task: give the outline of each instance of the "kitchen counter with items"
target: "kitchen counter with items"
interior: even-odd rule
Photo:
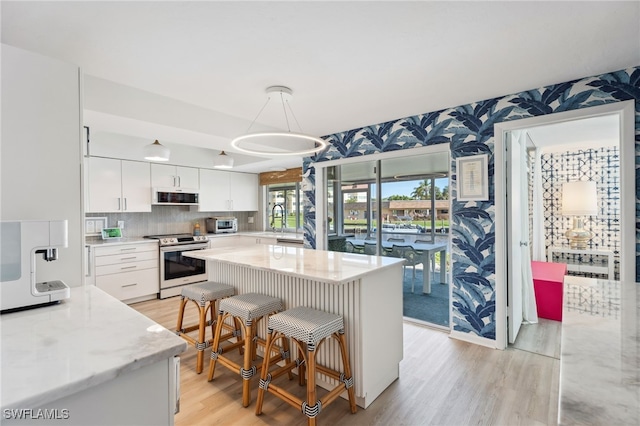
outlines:
[[[566,276],[564,284],[564,301],[560,366],[560,395],[559,424],[566,425],[588,424],[617,425],[637,424],[640,417],[640,348],[638,344],[640,333],[640,293],[637,288],[638,284],[578,277]]]
[[[354,378],[357,404],[366,409],[399,375],[399,364],[403,356],[402,259],[325,251],[269,244],[252,244],[248,245],[230,245],[183,254],[187,256],[207,260],[213,267],[209,268],[209,279],[234,286],[238,294],[257,292],[282,299],[286,309],[302,306],[318,309],[343,316]],[[320,356],[332,356],[326,351],[331,347],[322,345]],[[318,382],[327,389],[333,389],[332,383]],[[379,342],[384,335],[384,348]]]
[[[34,416],[41,409],[62,416],[67,424],[173,424],[176,393],[176,385],[179,381],[179,361],[176,370],[175,357],[187,349],[185,341],[163,327],[93,286],[71,288],[71,297],[60,304],[0,315],[1,351],[1,404],[3,411],[3,424],[20,423],[18,416]]]
[[[91,238],[89,237],[85,239],[85,245],[88,246],[95,247],[117,245],[124,245],[142,243],[152,243],[157,245],[157,241],[141,237],[126,237],[115,239],[104,240],[100,238],[93,237]]]

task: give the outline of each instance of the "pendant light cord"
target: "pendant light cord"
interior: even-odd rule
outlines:
[[[271,98],[270,96],[269,96],[263,106],[258,113],[254,119],[251,123],[246,132],[248,133],[249,131],[252,127],[263,111],[265,109]]]

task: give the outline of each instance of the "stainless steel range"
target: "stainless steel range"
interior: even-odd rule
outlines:
[[[195,236],[187,234],[173,234],[171,235],[164,235],[146,236],[145,238],[155,239],[159,241],[160,259],[160,298],[163,299],[169,297],[180,295],[182,286],[198,282],[206,281],[208,278],[206,261],[183,256],[181,254],[187,251],[202,250],[209,248],[209,242],[206,236]]]

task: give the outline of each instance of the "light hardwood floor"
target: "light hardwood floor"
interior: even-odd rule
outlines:
[[[347,401],[339,399],[320,413],[317,418],[321,425],[557,425],[559,373],[559,359],[513,348],[502,351],[487,348],[451,339],[445,333],[410,323],[404,323],[404,358],[400,365],[400,377],[365,410],[359,408],[356,414],[350,414]],[[176,426],[199,425],[306,425],[306,419],[298,410],[270,395],[266,395],[262,416],[254,415],[257,382],[252,385],[252,404],[244,409],[241,403],[241,378],[225,368],[216,368],[216,375],[212,383],[206,380],[209,349],[205,353],[205,371],[199,375],[195,373],[196,350],[191,346],[181,357],[181,412],[175,416]],[[179,298],[140,302],[130,306],[171,330],[175,329]],[[304,394],[304,389],[297,386],[297,379],[286,384],[286,378],[281,378],[289,389]],[[195,321],[195,308],[189,307],[185,320]],[[384,351],[384,340],[379,348]]]

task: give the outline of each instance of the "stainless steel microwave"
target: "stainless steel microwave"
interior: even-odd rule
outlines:
[[[152,204],[157,205],[198,205],[199,199],[199,193],[197,189],[173,188],[154,188],[152,191]]]

